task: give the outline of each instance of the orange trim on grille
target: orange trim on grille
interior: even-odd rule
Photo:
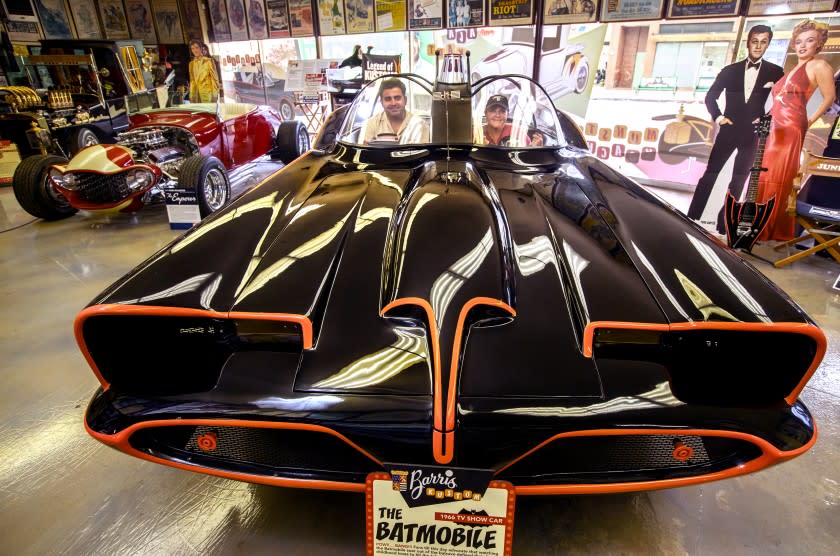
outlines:
[[[107,315],[171,316],[176,317],[209,318],[217,319],[268,320],[296,323],[301,326],[303,349],[312,349],[313,343],[313,333],[312,324],[308,317],[302,315],[278,313],[233,312],[227,313],[201,309],[139,305],[107,304],[88,306],[76,316],[74,323],[74,333],[78,344],[84,356],[103,388],[107,391],[109,384],[102,375],[90,354],[83,336],[83,323],[92,316]]]
[[[824,334],[821,329],[812,324],[804,323],[756,323],[734,322],[688,322],[669,324],[643,323],[612,321],[595,321],[587,324],[584,331],[583,354],[587,357],[592,357],[595,331],[600,328],[608,328],[638,330],[648,330],[665,332],[674,331],[709,330],[726,330],[773,333],[788,333],[801,334],[813,338],[818,346],[814,359],[799,383],[789,395],[783,399],[790,405],[795,402],[805,385],[816,370],[825,355],[827,342]]]
[[[697,429],[613,429],[572,431],[555,435],[541,443],[496,471],[497,475],[546,445],[558,439],[578,437],[639,435],[696,436],[711,436],[737,439],[747,441],[758,446],[762,452],[761,456],[751,461],[733,468],[699,476],[649,481],[637,481],[621,483],[518,486],[516,490],[517,495],[551,495],[612,493],[680,487],[724,479],[751,473],[798,456],[810,449],[815,444],[818,434],[814,424],[814,434],[807,444],[799,448],[787,452],[780,450],[761,438],[743,432]]]
[[[159,458],[138,450],[131,446],[129,439],[137,431],[148,428],[175,426],[202,426],[225,427],[231,426],[253,428],[300,430],[328,434],[334,436],[382,467],[382,463],[368,452],[337,431],[320,425],[239,420],[195,419],[166,420],[148,421],[132,425],[112,436],[93,431],[85,419],[85,428],[92,437],[105,444],[135,457],[149,461],[185,470],[197,472],[235,480],[284,487],[363,492],[365,487],[364,483],[349,483],[334,481],[313,480],[272,477],[225,471],[181,463]]]

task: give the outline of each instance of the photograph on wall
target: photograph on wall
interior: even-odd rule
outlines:
[[[184,39],[177,2],[176,0],[153,0],[153,7],[154,19],[156,24],[159,42],[163,44],[180,44],[184,43]]]
[[[476,27],[484,26],[484,0],[448,0],[447,5],[447,28]]]
[[[701,3],[696,0],[670,0],[667,15],[668,18],[696,18],[720,16],[735,16],[739,13],[741,4],[740,0],[704,0]]]
[[[73,7],[71,11],[76,29],[77,35],[79,39],[102,39],[102,33],[96,11],[94,0],[74,0]]]
[[[231,32],[226,11],[226,5],[225,0],[208,0],[208,11],[210,19],[211,29],[211,35],[215,42],[227,42],[231,40]]]
[[[605,22],[658,19],[661,17],[664,0],[604,0],[601,4],[601,14],[600,21]]]
[[[264,4],[262,0],[246,0],[246,16],[249,33],[249,37],[253,40],[265,39],[269,38]]]
[[[141,40],[146,44],[157,44],[157,39],[152,18],[152,13],[149,0],[125,0],[125,8],[130,32],[132,38]]]
[[[345,8],[347,27],[348,33],[371,33],[375,31],[374,16],[374,0],[345,0]]]
[[[46,39],[51,39],[74,38],[69,22],[66,8],[63,0],[34,0],[34,4],[38,12],[43,32]]]
[[[406,30],[407,26],[406,9],[406,0],[374,0],[376,19],[376,32],[399,31]]]
[[[231,37],[233,41],[248,40],[248,35],[245,10],[243,0],[227,0],[227,9],[231,33]]]
[[[330,36],[346,34],[346,28],[343,3],[338,0],[316,0],[316,3],[318,11],[319,35],[324,36]]]
[[[747,10],[747,16],[763,16],[818,12],[831,11],[834,6],[836,0],[788,0],[784,2],[777,0],[750,0]]]
[[[187,34],[186,40],[196,39],[203,40],[202,25],[197,0],[179,0],[178,4],[181,10],[181,15],[184,25],[184,29]]]
[[[289,13],[291,33],[292,37],[310,36],[314,36],[314,30],[312,8],[310,0],[289,0]]]
[[[544,24],[553,24],[586,23],[595,22],[597,18],[597,0],[546,0],[544,6]]]
[[[410,30],[435,29],[439,29],[443,27],[443,0],[408,0],[408,7],[409,11],[408,18],[408,26]]]
[[[283,38],[290,37],[291,33],[288,12],[287,0],[266,0],[268,32],[270,38]]]
[[[488,15],[488,25],[493,26],[528,25],[533,23],[533,0],[489,0]]]
[[[129,39],[130,35],[122,1],[123,0],[99,0],[99,9],[106,39]]]

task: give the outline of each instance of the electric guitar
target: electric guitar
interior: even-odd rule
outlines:
[[[755,130],[758,136],[758,143],[753,166],[750,170],[750,178],[745,200],[740,203],[729,191],[725,200],[724,215],[724,221],[726,228],[727,244],[734,249],[742,249],[750,252],[760,234],[766,226],[772,214],[776,200],[774,195],[764,203],[756,203],[758,189],[759,173],[768,169],[762,167],[766,141],[770,129],[771,117],[768,113],[760,117],[755,126]]]

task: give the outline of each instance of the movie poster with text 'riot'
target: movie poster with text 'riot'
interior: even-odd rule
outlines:
[[[532,0],[489,0],[488,17],[488,22],[490,26],[528,25],[533,23],[533,4]]]
[[[368,478],[366,486],[366,543],[368,556],[414,556],[440,554],[451,556],[510,556],[512,546],[515,493],[511,483],[490,480],[492,473],[481,470],[412,466],[404,468],[396,467],[388,473],[373,473]]]

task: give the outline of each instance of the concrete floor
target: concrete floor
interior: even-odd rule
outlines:
[[[136,215],[93,216],[84,212],[53,224],[29,217],[16,203],[10,187],[0,188],[0,439],[0,554],[29,555],[60,554],[221,554],[339,555],[364,553],[364,499],[362,495],[276,488],[242,483],[181,471],[135,459],[92,440],[82,426],[83,410],[98,384],[75,344],[71,328],[76,313],[101,290],[180,233],[169,229],[164,206],[149,206]],[[518,498],[513,553],[517,555],[572,554],[761,554],[840,554],[840,309],[840,292],[831,289],[840,267],[828,259],[811,257],[781,270],[756,260],[755,264],[801,304],[824,329],[829,339],[828,355],[802,395],[818,422],[820,437],[813,449],[792,461],[752,475],[693,487],[633,494]],[[686,193],[664,192],[662,197],[683,211],[690,200]],[[136,338],[136,349],[154,349],[154,338]]]

